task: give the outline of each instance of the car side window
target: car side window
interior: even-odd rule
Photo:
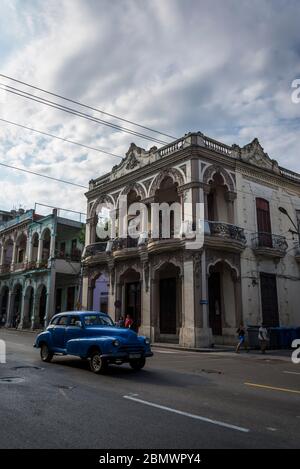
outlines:
[[[56,324],[56,325],[61,326],[66,326],[68,322],[68,316],[63,316],[59,318]]]
[[[77,316],[74,316],[70,318],[70,321],[69,326],[82,327],[81,319]]]
[[[50,324],[52,326],[56,325],[57,324],[59,319],[61,318],[58,317],[54,319],[53,319]]]

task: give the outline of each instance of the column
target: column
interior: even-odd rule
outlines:
[[[47,292],[47,296],[46,307],[45,316],[44,327],[45,327],[49,324],[50,320],[54,314],[54,309],[55,287],[55,283],[56,273],[55,271],[52,267],[49,274],[48,273]]]
[[[144,262],[143,267],[143,280],[141,283],[141,326],[139,332],[142,335],[144,335],[150,338],[151,336],[151,295],[149,282],[150,280],[150,267],[148,262]]]
[[[11,266],[11,271],[13,271],[14,267],[14,265],[16,262],[17,249],[17,245],[16,242],[14,242],[13,247],[12,257]]]
[[[210,347],[212,344],[212,332],[209,326],[209,315],[208,292],[207,276],[206,267],[206,253],[205,248],[201,255],[201,269],[200,273],[201,277],[201,298],[200,302],[201,306],[200,312],[202,309],[202,328],[197,328],[196,333],[196,341],[197,347]]]
[[[36,288],[34,293],[33,304],[31,320],[31,329],[33,330],[38,328],[39,324],[38,316],[39,314],[39,302],[40,298],[38,294],[37,293],[37,288]]]
[[[12,319],[13,307],[14,303],[15,293],[12,293],[12,291],[9,291],[8,301],[7,306],[7,315],[5,327],[11,327]]]
[[[194,277],[193,258],[189,253],[183,263],[182,290],[182,326],[180,330],[179,342],[181,346],[188,347],[195,347],[195,321],[194,288]]]
[[[20,322],[18,326],[18,330],[19,330],[23,329],[24,325],[24,319],[25,301],[26,300],[25,293],[26,289],[24,288],[22,292],[21,300],[20,315]]]
[[[234,207],[234,200],[236,199],[237,195],[235,192],[229,191],[227,192],[226,193],[226,197],[228,213],[228,219],[230,224],[235,224]]]
[[[4,264],[5,251],[4,244],[1,246],[0,259],[0,266],[3,266]]]
[[[50,244],[49,259],[51,259],[55,258],[55,233],[52,232],[51,235]]]
[[[30,263],[32,260],[32,240],[29,236],[27,240],[26,253],[26,257],[25,262]]]
[[[40,236],[39,238],[38,247],[37,261],[37,265],[40,265],[42,261],[43,245],[43,240]]]

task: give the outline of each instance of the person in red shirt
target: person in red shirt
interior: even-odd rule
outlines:
[[[125,328],[131,328],[131,327],[133,323],[133,321],[130,315],[128,314],[126,315],[125,324]]]

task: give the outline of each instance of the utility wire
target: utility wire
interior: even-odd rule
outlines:
[[[31,174],[41,177],[56,181],[62,183],[68,184],[74,186],[86,189],[88,189],[88,187],[83,185],[60,179],[56,178],[46,175],[32,171],[17,167],[13,166],[0,162],[0,165],[7,168],[16,170]]]
[[[118,116],[104,111],[77,101],[52,92],[48,91],[44,89],[14,78],[0,73],[0,76],[7,79],[21,84],[37,90],[70,102],[89,109],[119,120],[136,126],[167,137],[173,139],[177,140],[177,137],[172,136],[163,132],[161,132],[152,128],[148,127],[120,117]]]
[[[98,148],[93,147],[61,137],[51,134],[47,132],[38,130],[15,122],[1,118],[0,117],[0,121],[13,125],[32,131],[46,136],[54,138],[85,148],[95,151],[99,152],[118,158],[123,159],[123,157],[106,151]]]
[[[77,110],[60,104],[30,93],[24,91],[14,87],[1,83],[3,91],[5,91],[22,97],[48,106],[68,113],[106,126],[112,128],[116,130],[130,134],[159,144],[165,145],[170,143],[145,134],[140,133],[128,128],[123,127],[95,117]]]

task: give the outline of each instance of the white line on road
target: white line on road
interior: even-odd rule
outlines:
[[[284,373],[297,375],[300,375],[300,372],[285,371],[282,372]]]
[[[249,429],[245,428],[219,421],[210,419],[208,418],[193,414],[174,409],[172,408],[157,404],[137,398],[132,396],[126,395],[123,398],[136,402],[153,407],[163,410],[171,412],[187,417],[202,421],[208,423],[227,428],[235,430],[246,433],[250,431]]]

